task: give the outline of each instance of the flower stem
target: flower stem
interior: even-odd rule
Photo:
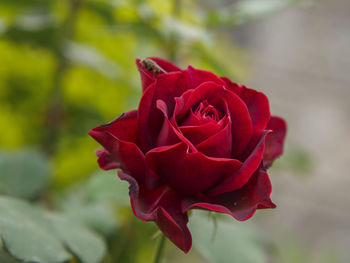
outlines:
[[[162,234],[159,241],[155,256],[154,263],[160,263],[161,261],[162,256],[165,245],[166,238],[164,234]]]

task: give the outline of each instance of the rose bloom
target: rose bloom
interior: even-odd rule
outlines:
[[[123,113],[118,119],[93,129],[88,133],[105,148],[96,152],[101,169],[122,169],[118,173],[120,179],[128,181],[130,185],[129,193],[133,212],[139,218],[145,221],[154,221],[165,235],[176,245],[185,252],[189,251],[192,243],[190,231],[187,226],[188,220],[188,211],[195,208],[209,210],[228,214],[240,221],[246,220],[254,214],[256,209],[275,208],[275,204],[270,200],[271,184],[266,170],[270,167],[275,158],[281,155],[287,126],[283,119],[270,115],[268,98],[262,93],[231,81],[225,77],[219,77],[210,72],[196,69],[191,66],[184,70],[160,58],[149,58],[160,70],[156,70],[139,60],[136,61],[141,76],[143,92],[138,109]]]

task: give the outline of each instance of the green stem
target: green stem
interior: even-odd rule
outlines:
[[[65,74],[69,68],[69,62],[63,54],[64,49],[67,42],[68,41],[74,38],[74,31],[78,10],[81,5],[83,0],[67,0],[69,7],[69,11],[61,27],[61,29],[55,52],[57,60],[57,67],[53,77],[53,87],[49,95],[47,108],[45,114],[44,132],[42,142],[42,148],[45,153],[50,156],[54,154],[60,131],[64,123],[64,100],[62,92],[62,83]]]
[[[173,0],[173,14],[174,16],[179,18],[181,14],[182,6],[182,4],[181,0]]]
[[[154,263],[160,263],[161,261],[162,255],[164,250],[166,238],[164,234],[162,234],[160,238],[158,246],[156,252]]]

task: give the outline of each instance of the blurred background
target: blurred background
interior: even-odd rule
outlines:
[[[284,155],[270,171],[273,188],[272,198],[278,207],[274,210],[258,211],[250,221],[241,223],[221,215],[217,231],[209,216],[198,213],[194,215],[190,227],[194,237],[194,249],[186,256],[168,241],[165,262],[262,263],[335,263],[350,262],[350,180],[348,173],[350,138],[350,2],[346,0],[222,0],[218,1],[200,0],[0,0],[0,194],[0,220],[0,234],[3,246],[0,260],[5,263],[16,262],[11,257],[30,262],[30,254],[18,239],[23,238],[13,229],[5,234],[1,229],[8,229],[7,220],[21,224],[23,218],[29,218],[22,230],[30,237],[39,229],[37,217],[50,221],[62,235],[58,238],[63,244],[45,255],[40,248],[40,262],[137,262],[151,262],[157,237],[155,224],[141,222],[132,215],[127,194],[127,184],[116,179],[114,172],[99,172],[94,152],[99,146],[86,134],[90,129],[118,117],[122,112],[137,108],[141,92],[140,80],[135,64],[135,58],[158,56],[170,60],[183,68],[190,64],[197,68],[209,70],[263,92],[269,97],[272,113],[284,117],[289,126]],[[206,246],[202,232],[215,236],[214,241]],[[70,221],[77,225],[73,235]],[[42,238],[43,243],[53,242]]]

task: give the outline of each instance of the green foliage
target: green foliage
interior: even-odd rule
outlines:
[[[252,224],[247,225],[247,224],[238,223],[231,218],[224,220],[220,220],[218,224],[217,229],[212,219],[207,212],[203,212],[195,211],[191,216],[190,225],[190,229],[193,235],[193,243],[194,247],[201,255],[212,263],[229,263],[233,262],[246,263],[264,263],[268,261],[260,239]],[[229,216],[224,216],[225,219]]]
[[[6,197],[0,197],[0,235],[3,241],[3,244],[6,251],[18,259],[27,262],[35,262],[44,263],[49,262],[56,263],[65,262],[70,258],[69,254],[65,251],[63,244],[52,234],[52,227],[50,224],[38,209],[22,201]]]
[[[23,201],[7,197],[0,197],[0,236],[3,241],[3,249],[15,258],[25,262],[52,263],[56,263],[67,262],[72,256],[67,252],[69,251],[83,263],[96,263],[100,262],[105,253],[106,248],[103,239],[80,223],[62,215],[54,214],[45,214],[37,208]]]
[[[57,215],[49,215],[48,217],[54,228],[55,232],[58,237],[63,243],[67,249],[73,253],[82,263],[96,263],[100,262],[103,257],[105,253],[105,246],[103,240],[98,236],[83,226],[69,220],[61,216]]]
[[[0,152],[0,193],[23,198],[31,199],[38,196],[43,190],[47,183],[51,173],[49,165],[46,159],[36,151],[27,151],[4,153],[6,152]]]

